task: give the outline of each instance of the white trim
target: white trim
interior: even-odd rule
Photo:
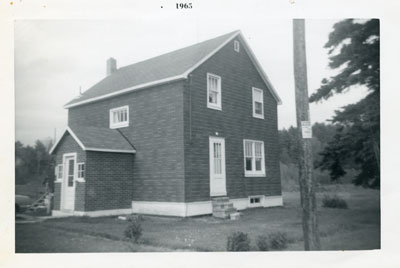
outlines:
[[[77,153],[75,152],[73,153],[67,153],[63,154],[62,161],[64,167],[63,168],[63,177],[60,192],[60,206],[61,210],[66,210],[64,206],[65,206],[65,202],[66,194],[65,192],[68,187],[68,176],[70,176],[66,173],[70,170],[67,167],[66,159],[71,158],[74,160],[74,164],[73,185],[73,198],[72,207],[71,211],[74,211],[75,205],[76,186],[77,170]]]
[[[272,85],[267,75],[266,75],[252,50],[247,43],[240,30],[233,33],[228,39],[198,62],[183,73],[183,74],[142,84],[120,90],[100,96],[91,98],[86,100],[63,106],[66,109],[92,102],[116,96],[133,91],[165,83],[171,82],[177,80],[187,79],[189,74],[198,67],[211,57],[223,47],[233,39],[240,35],[243,41],[242,44],[246,51],[249,55],[252,62],[255,66],[267,87],[279,105],[283,103]]]
[[[210,58],[222,48],[237,36],[242,33],[240,31],[239,29],[238,31],[234,32],[231,37],[230,37],[224,42],[210,53],[203,58],[203,59],[198,62],[193,66],[183,73],[184,78],[185,77],[188,77],[189,74],[206,61]]]
[[[242,37],[243,42],[243,46],[249,55],[252,62],[255,66],[261,77],[269,90],[277,102],[278,106],[282,104],[282,101],[276,91],[269,79],[268,77],[262,68],[250,46],[249,46],[247,42],[241,33],[240,32],[240,36]]]
[[[212,201],[182,202],[163,202],[141,201],[132,201],[132,213],[152,215],[173,216],[181,217],[185,217],[203,215],[207,215],[212,214]],[[257,195],[257,197],[261,197],[261,207],[270,207],[281,206],[283,205],[282,196],[273,196]],[[249,197],[246,198],[230,199],[236,209],[241,210],[251,208],[249,205]]]
[[[125,153],[136,153],[136,150],[132,149],[133,150],[121,150],[107,149],[99,148],[85,147],[82,142],[78,139],[74,132],[72,131],[70,127],[67,127],[64,131],[60,138],[58,140],[49,151],[49,155],[53,153],[55,149],[63,138],[65,133],[67,132],[71,133],[70,134],[78,144],[81,148],[82,150],[87,151],[95,151],[106,152]]]
[[[263,119],[264,119],[264,90],[254,87],[252,87],[252,113],[254,118]],[[261,98],[262,110],[262,114],[257,114],[255,111],[255,95],[255,91],[257,91],[261,93]]]
[[[78,106],[84,104],[116,96],[133,91],[149,87],[166,83],[178,80],[186,79],[188,77],[184,75],[178,75],[176,76],[175,76],[150,82],[130,87],[110,93],[96,97],[91,98],[83,101],[67,105],[64,105],[65,110],[66,109]]]
[[[128,127],[129,125],[129,105],[124,105],[124,106],[113,108],[109,110],[109,125],[110,129],[115,129],[119,128]],[[127,120],[122,122],[118,122],[118,123],[113,122],[115,112],[123,111],[126,110],[127,118]]]
[[[243,139],[243,149],[244,169],[244,176],[247,177],[266,177],[265,164],[265,156],[264,141],[259,140]],[[252,170],[250,171],[246,170],[246,142],[252,142],[252,168],[254,167],[255,170],[255,143],[262,143],[261,149],[262,153],[261,171]]]
[[[221,137],[209,136],[209,169],[210,191],[210,196],[223,196],[227,194],[226,187],[226,161],[225,138]],[[213,153],[214,147],[214,143],[221,143],[221,174],[214,174],[214,157]],[[218,192],[215,188],[217,188]]]
[[[222,110],[222,80],[220,76],[211,73],[207,73],[207,107],[213,109],[218,110]],[[217,82],[217,94],[218,92],[217,98],[217,102],[216,104],[212,103],[209,102],[209,95],[210,91],[209,86],[210,88],[209,79],[210,77],[218,79]]]
[[[119,150],[109,149],[95,148],[87,147],[83,150],[88,151],[94,151],[107,152],[124,153],[136,153],[136,150],[132,149],[133,150]]]
[[[57,179],[53,182],[56,183],[62,183],[62,180]]]
[[[119,209],[107,210],[87,211],[76,211],[68,212],[57,210],[52,210],[52,217],[60,217],[81,216],[97,217],[106,216],[121,215],[132,214],[133,213],[131,208],[127,208],[129,209]]]
[[[74,180],[77,182],[84,183],[87,181],[83,178],[78,178]]]

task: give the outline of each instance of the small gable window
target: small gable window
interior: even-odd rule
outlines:
[[[125,127],[129,126],[129,106],[123,106],[121,107],[115,108],[110,110],[110,128],[114,129],[117,128]]]
[[[235,40],[234,43],[234,49],[236,52],[240,52],[240,45],[239,41]]]
[[[264,145],[264,141],[244,140],[244,157],[245,175],[246,177],[259,176],[265,176],[265,166]]]
[[[256,88],[253,87],[252,90],[253,108],[253,117],[257,118],[264,119],[264,111],[263,94],[263,90]]]
[[[213,109],[220,110],[222,109],[221,104],[221,77],[218,76],[213,74],[208,73],[207,76],[207,107]]]

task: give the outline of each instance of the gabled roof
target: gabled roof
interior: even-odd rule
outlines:
[[[83,94],[67,103],[63,108],[70,108],[95,101],[104,99],[136,90],[156,85],[183,79],[186,79],[191,72],[203,63],[217,52],[235,37],[240,36],[244,43],[243,46],[265,83],[267,87],[271,92],[278,104],[280,104],[281,100],[254,55],[254,54],[243,37],[240,31],[235,31],[191,46],[190,46],[165,54],[140,62],[120,68],[112,74],[106,77],[83,93]]]
[[[119,131],[115,129],[103,128],[87,126],[74,127],[74,131],[69,127],[65,130],[63,134],[50,150],[51,155],[64,137],[67,132],[69,133],[84,151],[98,151],[105,152],[128,153],[136,153],[136,151],[133,147],[122,135]]]

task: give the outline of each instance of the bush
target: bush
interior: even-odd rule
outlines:
[[[347,209],[348,207],[347,202],[343,199],[336,195],[331,196],[327,195],[326,195],[323,197],[322,204],[323,207],[332,208],[336,208]]]
[[[128,218],[129,224],[126,229],[124,233],[126,237],[137,243],[142,235],[142,224],[143,218],[140,216],[134,216]]]
[[[288,239],[285,233],[281,233],[280,232],[272,234],[271,233],[268,237],[269,241],[269,248],[273,250],[279,250],[287,248],[288,240]]]
[[[235,232],[228,237],[227,244],[227,251],[250,251],[250,240],[248,237],[248,235],[242,232]]]
[[[287,248],[288,240],[286,234],[278,232],[278,233],[271,234],[267,236],[258,236],[257,241],[257,246],[259,251],[279,250]]]
[[[257,242],[257,247],[259,251],[269,251],[269,240],[267,236],[258,236],[257,240],[256,244]]]

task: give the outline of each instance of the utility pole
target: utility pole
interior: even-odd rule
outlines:
[[[316,199],[315,192],[316,184],[313,178],[313,163],[311,139],[312,135],[309,111],[309,101],[308,95],[306,55],[305,40],[305,23],[304,19],[293,19],[294,74],[295,82],[296,115],[298,134],[298,143],[299,153],[298,157],[299,165],[299,181],[301,200],[304,243],[305,250],[320,250],[320,245],[316,209]]]

